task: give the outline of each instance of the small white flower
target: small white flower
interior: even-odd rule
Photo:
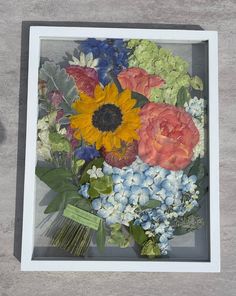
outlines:
[[[93,59],[93,54],[91,52],[86,55],[82,52],[81,51],[79,58],[79,59],[74,56],[72,56],[72,61],[69,61],[69,64],[72,65],[77,65],[83,67],[85,67],[96,68],[98,64],[99,58]]]
[[[62,135],[66,135],[67,132],[65,128],[59,128],[61,127],[60,124],[57,123],[56,126],[56,130],[58,134]]]
[[[104,175],[101,168],[96,168],[96,167],[94,164],[93,167],[87,171],[87,173],[90,177],[91,178],[95,178],[95,179],[103,177]]]

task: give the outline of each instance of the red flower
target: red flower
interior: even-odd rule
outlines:
[[[158,103],[147,103],[141,110],[140,114],[141,116],[141,127],[139,131],[140,138],[138,148],[138,154],[143,161],[151,165],[159,165],[164,168],[170,170],[180,170],[185,168],[191,161],[193,154],[193,149],[199,140],[199,132],[194,123],[191,116],[183,109],[168,104]]]
[[[93,97],[95,86],[99,83],[98,79],[98,75],[95,69],[86,67],[76,66],[70,66],[66,68],[66,72],[74,78],[77,86],[78,90],[87,94],[88,95]]]
[[[129,68],[121,71],[118,76],[118,79],[123,89],[129,89],[135,92],[137,92],[147,97],[148,98],[150,98],[151,93],[151,89],[155,87],[159,88],[160,87],[166,82],[158,76],[148,74],[144,69],[133,67]]]
[[[114,167],[122,168],[126,166],[130,165],[135,161],[138,150],[138,141],[134,141],[130,143],[122,142],[121,148],[115,149],[109,152],[106,151],[104,147],[100,150],[104,158],[107,163]]]

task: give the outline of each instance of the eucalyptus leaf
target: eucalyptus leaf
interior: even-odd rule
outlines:
[[[56,65],[56,63],[47,61],[46,60],[40,69],[39,74],[39,79],[45,81],[46,81],[47,85],[48,92],[55,91],[55,90],[59,91],[63,94],[64,100],[68,106],[70,106],[73,100],[77,98],[78,97],[77,88],[74,79],[67,74],[65,69],[61,69],[60,66]]]
[[[96,243],[98,248],[101,253],[104,252],[106,239],[106,233],[103,221],[101,219],[100,224],[98,230],[96,233]]]

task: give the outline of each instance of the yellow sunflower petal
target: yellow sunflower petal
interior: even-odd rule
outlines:
[[[95,111],[96,109],[96,105],[93,104],[95,103],[88,103],[78,100],[76,101],[72,104],[72,108],[76,110],[79,113],[91,113]]]
[[[90,126],[91,124],[92,119],[92,115],[90,114],[78,114],[80,115],[75,115],[70,117],[70,120],[71,128],[85,128]]]
[[[136,100],[131,98],[131,91],[129,89],[125,89],[119,96],[119,100],[118,101],[122,111],[125,112],[129,111],[130,110],[135,106],[136,102]]]

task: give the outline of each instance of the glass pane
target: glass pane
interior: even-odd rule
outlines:
[[[207,114],[208,96],[208,44],[204,42],[189,44],[179,43],[163,43],[145,40],[86,39],[82,40],[42,40],[39,70],[39,109],[37,155],[38,159],[36,183],[35,226],[35,238],[34,259],[81,260],[142,260],[209,261],[209,223]],[[102,252],[98,249],[96,239],[102,222],[106,236],[106,245]],[[75,212],[73,207],[82,208],[81,212]],[[103,239],[101,232],[100,243]]]

